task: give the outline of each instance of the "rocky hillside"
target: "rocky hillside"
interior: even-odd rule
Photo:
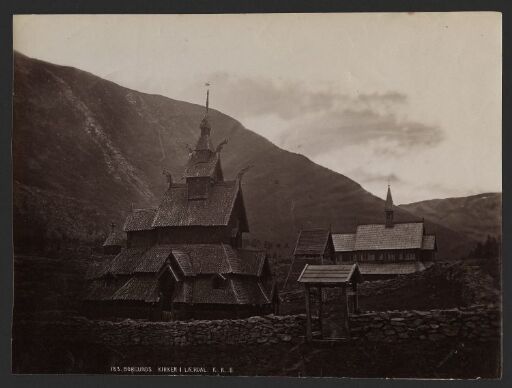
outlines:
[[[15,246],[19,250],[30,245],[43,246],[50,240],[100,241],[112,220],[121,223],[130,207],[156,206],[166,184],[161,171],[165,168],[173,173],[175,180],[180,178],[188,155],[187,146],[195,143],[199,133],[199,123],[204,113],[204,107],[156,95],[149,95],[125,88],[75,68],[54,65],[14,53],[14,126],[13,137]],[[336,231],[352,231],[358,222],[383,222],[383,201],[366,191],[353,180],[318,165],[301,155],[282,150],[264,138],[244,128],[238,121],[217,111],[211,111],[214,144],[226,138],[230,141],[223,150],[222,161],[226,179],[233,178],[240,169],[249,165],[255,166],[245,175],[243,187],[252,237],[269,241],[294,243],[297,230],[302,227],[329,226]],[[441,256],[455,256],[465,253],[475,242],[463,234],[435,223],[427,222],[428,231],[437,233]],[[398,207],[395,217],[399,220],[419,219]]]
[[[401,208],[418,216],[427,218],[432,221],[446,226],[453,230],[463,233],[478,241],[485,241],[488,235],[496,237],[501,235],[501,223],[502,193],[485,193],[466,197],[438,199],[423,201],[404,205],[400,205]]]

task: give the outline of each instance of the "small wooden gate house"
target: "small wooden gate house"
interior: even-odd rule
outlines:
[[[278,302],[269,262],[264,252],[242,249],[242,234],[249,231],[242,191],[241,174],[233,181],[224,181],[220,155],[224,142],[214,148],[212,144],[207,101],[207,113],[200,126],[201,132],[195,148],[191,153],[184,173],[185,183],[177,183],[167,174],[169,186],[158,208],[135,209],[128,215],[124,227],[127,237],[126,248],[114,257],[102,263],[89,273],[89,287],[83,299],[86,314],[100,316],[120,316],[157,319],[218,318],[258,315],[272,312]]]
[[[363,281],[358,266],[355,262],[354,264],[322,265],[305,265],[298,279],[298,283],[304,285],[305,295],[305,302],[307,319],[306,334],[307,341],[312,341],[312,313],[313,307],[311,303],[311,292],[313,288],[317,288],[318,302],[318,315],[321,334],[322,332],[324,294],[322,291],[325,288],[340,288],[342,292],[340,301],[334,301],[334,303],[341,303],[343,307],[344,312],[343,316],[346,335],[350,336],[349,319],[350,313],[349,309],[348,292],[349,288],[351,289],[353,301],[353,312],[358,311],[358,307],[357,284]]]

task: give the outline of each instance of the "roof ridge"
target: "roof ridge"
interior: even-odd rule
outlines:
[[[265,290],[264,290],[262,282],[259,279],[257,282],[259,288],[267,303],[270,303],[270,299],[268,295],[267,295]]]
[[[226,248],[224,243],[221,243],[222,248],[223,248],[226,260],[230,271],[229,273],[233,273],[233,269],[227,253]]]
[[[229,223],[229,219],[231,218],[236,201],[240,192],[240,194],[242,193],[241,189],[241,185],[239,184],[235,184],[235,192],[233,196],[232,197],[231,202],[228,209],[229,210],[225,215],[225,222],[228,223]],[[235,181],[235,183],[239,182],[237,181]]]
[[[238,304],[243,304],[240,299],[235,287],[234,282],[235,279],[234,278],[230,278],[229,280],[230,282],[231,288],[235,297],[236,300]]]
[[[411,224],[424,224],[424,221],[420,220],[418,221],[394,221],[394,225]],[[364,224],[358,224],[357,227],[362,226],[378,225],[385,226],[385,223],[366,223]]]
[[[157,210],[157,208],[155,207],[150,207],[146,208],[135,208],[131,210],[133,211],[142,211]]]

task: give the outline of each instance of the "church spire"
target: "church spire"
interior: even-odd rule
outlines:
[[[205,115],[200,124],[201,134],[196,145],[195,150],[198,151],[208,151],[213,152],[214,150],[213,145],[210,138],[211,130],[211,126],[208,120],[209,108],[209,88],[210,84],[206,82],[205,86],[207,86],[206,98],[205,109]]]
[[[393,210],[393,201],[390,188],[390,185],[388,184],[387,194],[386,199],[385,206],[385,210]]]
[[[393,227],[393,218],[394,214],[393,205],[393,201],[390,188],[390,186],[388,183],[388,187],[386,199],[384,208],[385,212],[385,221],[386,227]]]
[[[206,108],[205,117],[207,117],[209,112],[209,88],[210,84],[208,83],[206,83],[205,86],[207,86],[206,104]]]

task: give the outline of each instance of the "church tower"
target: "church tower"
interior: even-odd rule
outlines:
[[[386,228],[388,228],[393,227],[394,223],[393,219],[394,213],[393,206],[393,202],[390,187],[389,183],[387,193],[385,204],[385,224]]]
[[[208,119],[209,109],[209,90],[207,90],[206,105],[206,110],[205,115],[200,124],[200,136],[194,149],[190,151],[190,156],[186,167],[184,176],[186,180],[188,197],[189,200],[199,200],[208,198],[211,188],[215,183],[223,181],[223,175],[220,160],[220,152],[225,142],[219,144],[215,150],[211,140],[211,126]]]

